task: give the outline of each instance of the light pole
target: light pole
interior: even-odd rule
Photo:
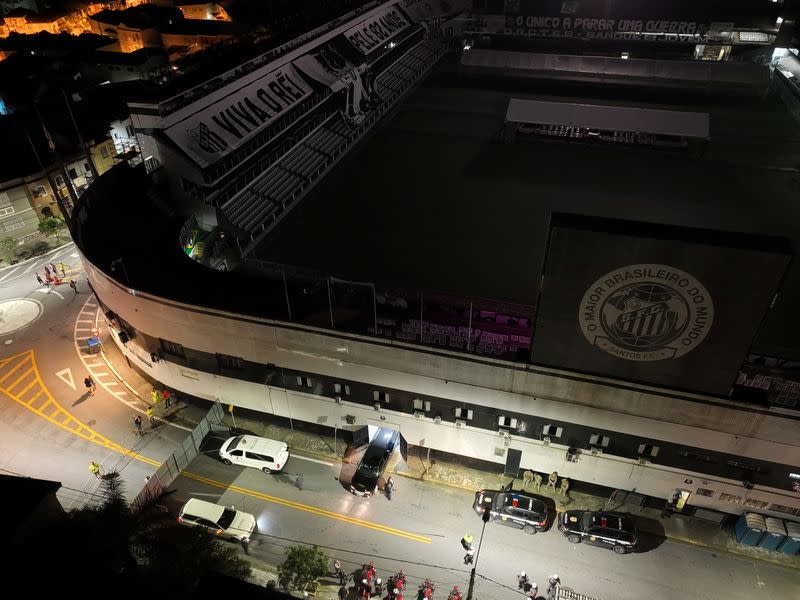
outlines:
[[[472,600],[474,588],[477,564],[479,559],[481,546],[486,524],[490,520],[491,512],[488,508],[484,508],[483,514],[482,516],[483,524],[476,553],[475,558],[471,572],[466,600]]]

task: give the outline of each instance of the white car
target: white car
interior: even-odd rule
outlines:
[[[223,443],[219,451],[219,456],[225,464],[236,464],[259,469],[266,473],[277,472],[284,468],[289,457],[288,447],[285,443],[265,438],[249,435],[241,435],[230,438]]]
[[[256,527],[255,517],[251,514],[197,499],[191,498],[182,508],[179,514],[178,523],[188,526],[202,527],[219,536],[227,537],[233,541],[249,541]]]

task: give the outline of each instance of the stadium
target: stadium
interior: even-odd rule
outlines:
[[[581,486],[636,491],[659,503],[679,492],[690,509],[738,513],[746,506],[774,515],[800,514],[796,407],[800,389],[787,367],[800,356],[797,340],[798,267],[792,259],[799,235],[792,218],[797,186],[798,129],[762,57],[783,30],[752,22],[711,41],[713,2],[704,14],[707,26],[668,39],[583,36],[567,55],[561,37],[475,27],[498,7],[478,7],[469,17],[434,14],[417,2],[373,3],[185,91],[129,104],[146,160],[138,169],[121,165],[95,183],[76,208],[73,233],[114,339],[129,361],[152,380],[188,394],[316,427],[354,431],[368,424],[397,428],[412,452],[446,453],[495,468],[557,471]],[[750,56],[752,60],[714,62],[690,59],[700,46],[724,39],[722,55]],[[774,25],[773,6],[758,18]]]

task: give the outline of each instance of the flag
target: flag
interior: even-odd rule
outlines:
[[[46,137],[48,141],[48,145],[51,151],[54,152],[55,150],[55,144],[53,140],[51,135],[50,135],[43,122],[42,121],[42,126],[45,136]]]

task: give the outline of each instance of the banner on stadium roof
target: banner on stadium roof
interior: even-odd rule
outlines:
[[[409,25],[409,21],[401,11],[394,5],[390,9],[363,22],[345,32],[345,36],[355,48],[364,54],[370,53]]]
[[[201,166],[205,166],[243,144],[311,94],[311,89],[290,64],[268,73],[245,86],[236,90],[202,110],[166,129],[165,134]]]

